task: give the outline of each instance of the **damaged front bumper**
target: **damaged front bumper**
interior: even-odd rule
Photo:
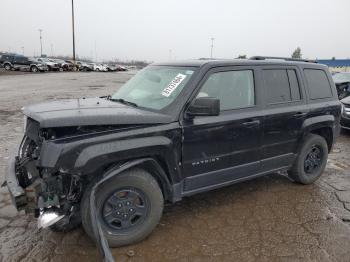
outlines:
[[[21,187],[17,178],[18,173],[17,168],[18,158],[16,157],[11,157],[7,168],[6,177],[6,181],[7,187],[10,193],[11,198],[14,206],[16,207],[18,211],[23,210],[26,208],[27,204],[27,199],[26,194],[23,188]]]

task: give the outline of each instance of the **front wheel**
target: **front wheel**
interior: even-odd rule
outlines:
[[[117,247],[132,244],[141,241],[151,233],[158,223],[162,214],[164,202],[163,195],[158,183],[152,175],[141,169],[133,169],[116,176],[100,186],[96,193],[96,203],[99,223],[100,223],[110,247]],[[93,230],[94,225],[91,224],[89,198],[92,188],[92,184],[83,196],[81,212],[83,227],[88,235],[94,239]]]
[[[38,72],[38,67],[34,66],[33,66],[30,68],[31,72],[35,73]]]
[[[9,71],[10,69],[11,71],[11,66],[9,64],[5,64],[4,66],[5,70]]]
[[[310,184],[316,181],[322,174],[325,168],[327,163],[328,153],[328,146],[326,140],[322,137],[318,135],[314,134],[310,134],[304,139],[304,143],[291,170],[287,174],[296,182],[302,184]]]

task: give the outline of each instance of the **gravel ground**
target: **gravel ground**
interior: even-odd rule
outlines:
[[[271,175],[221,189],[187,198],[181,202],[167,207],[159,225],[149,238],[139,244],[111,250],[117,261],[345,261],[350,261],[350,133],[343,133],[334,148],[323,177],[313,185],[301,186],[291,182],[283,175]],[[0,181],[4,179],[6,165],[10,152],[14,150],[22,135],[23,117],[20,112],[21,106],[48,100],[94,96],[110,94],[134,74],[133,72],[113,73],[70,73],[0,75]],[[95,246],[81,228],[69,233],[55,233],[48,230],[37,230],[35,219],[22,213],[18,213],[11,205],[7,189],[0,188],[0,261],[99,261],[100,257]]]

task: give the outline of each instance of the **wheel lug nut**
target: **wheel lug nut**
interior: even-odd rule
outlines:
[[[130,212],[134,212],[133,211],[132,207],[131,209],[129,209]]]

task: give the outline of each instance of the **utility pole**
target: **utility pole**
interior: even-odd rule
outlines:
[[[53,57],[53,44],[51,44],[51,57]]]
[[[22,51],[23,56],[24,54],[24,46],[21,47]]]
[[[212,60],[213,56],[213,52],[214,42],[215,38],[212,37],[211,40],[211,53],[210,57]]]
[[[39,28],[40,38],[40,53],[41,55],[40,56],[42,57],[42,31],[44,30],[40,29]]]
[[[75,52],[75,36],[74,21],[74,0],[72,0],[72,26],[73,42],[73,62],[75,66],[75,59],[76,61]]]
[[[95,40],[94,44],[95,58],[95,62],[97,62],[97,53],[96,40]]]
[[[172,58],[172,50],[170,48],[169,53],[169,60],[173,59]]]

